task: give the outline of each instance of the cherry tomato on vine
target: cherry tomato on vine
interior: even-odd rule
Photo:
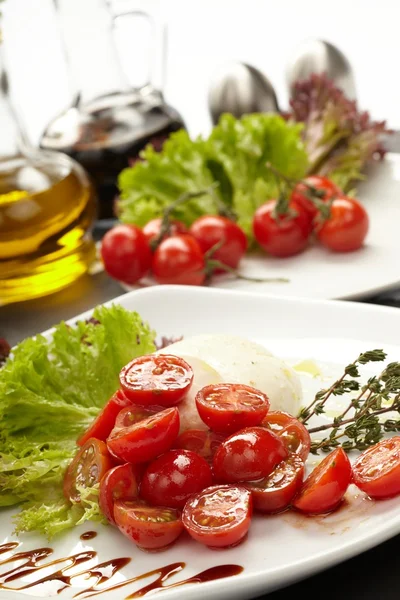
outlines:
[[[105,443],[94,438],[90,438],[85,443],[77,452],[65,472],[63,484],[63,491],[65,498],[74,502],[80,502],[81,497],[79,488],[90,488],[100,481],[106,472],[115,465],[112,457],[109,452]]]
[[[269,254],[276,257],[287,257],[295,255],[301,252],[306,248],[312,228],[311,219],[307,212],[303,209],[301,205],[293,201],[289,202],[289,214],[275,216],[274,211],[277,203],[276,200],[270,200],[258,208],[255,213],[253,219],[253,230],[255,238],[259,245]]]
[[[381,499],[393,497],[400,494],[400,436],[395,436],[381,441],[363,451],[355,461],[353,465],[353,479],[356,486],[374,499]]]
[[[282,438],[289,452],[297,453],[304,462],[309,455],[311,444],[311,438],[307,428],[297,419],[288,413],[281,411],[269,411],[263,420],[262,425],[269,428],[275,433]]]
[[[113,395],[89,427],[76,442],[81,447],[90,438],[94,438],[105,441],[115,424],[117,416],[123,408],[132,404],[131,400],[129,400],[121,390],[117,390]]]
[[[145,355],[134,359],[122,368],[120,375],[120,384],[126,396],[133,402],[140,405],[155,405],[168,407],[178,404],[189,390],[192,384],[194,375],[191,366],[181,357],[166,354],[158,355]]]
[[[147,223],[142,230],[146,238],[149,245],[155,239],[160,235],[162,222],[162,218],[155,218]],[[171,220],[168,234],[163,237],[164,240],[169,235],[175,235],[185,233],[187,233],[187,228],[185,224],[178,220]]]
[[[120,224],[107,231],[101,242],[100,254],[106,271],[113,278],[127,284],[134,284],[146,275],[150,270],[152,258],[152,254],[146,238],[141,229],[133,225]]]
[[[349,252],[357,250],[363,245],[369,229],[369,219],[367,211],[359,201],[353,198],[342,196],[333,200],[330,212],[330,216],[327,220],[318,222],[317,220],[315,228],[318,240],[326,247],[331,250],[337,252]]]
[[[189,233],[176,236],[172,236],[163,240],[154,253],[151,267],[153,275],[158,284],[202,285],[206,279],[205,269],[205,258],[200,246],[197,241]]]
[[[215,215],[206,215],[197,219],[189,228],[189,232],[198,242],[203,252],[205,253],[218,244],[218,248],[213,254],[211,258],[220,262],[235,270],[241,259],[245,254],[248,246],[247,238],[243,230],[234,222],[226,217]],[[217,267],[213,272],[225,272],[222,268]]]
[[[99,494],[99,505],[102,512],[109,522],[115,524],[114,513],[114,504],[116,500],[122,499],[131,499],[138,496],[138,478],[135,468],[132,464],[126,463],[112,468],[106,472],[100,481]]]
[[[341,189],[332,181],[326,177],[318,175],[312,175],[307,177],[296,185],[293,190],[291,195],[291,199],[303,207],[309,215],[313,218],[318,214],[318,209],[309,197],[316,190],[318,199],[324,202],[328,201],[342,194]],[[308,186],[312,186],[313,190]]]

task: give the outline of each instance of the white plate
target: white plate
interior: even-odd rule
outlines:
[[[240,270],[245,275],[264,278],[269,277],[287,277],[290,283],[256,283],[231,279],[224,276],[213,282],[212,287],[243,290],[270,295],[283,295],[287,296],[332,299],[360,299],[400,286],[400,270],[399,266],[400,246],[399,226],[400,222],[400,154],[387,154],[385,160],[371,168],[366,180],[360,184],[358,196],[368,211],[370,218],[370,228],[365,247],[353,253],[332,253],[319,246],[314,245],[298,256],[282,259],[264,256],[248,256],[242,262]],[[121,283],[124,290],[138,289]],[[148,284],[155,285],[152,280]]]
[[[193,584],[161,591],[161,599],[198,600],[206,597],[212,600],[245,600],[290,584],[365,551],[400,532],[400,508],[398,499],[376,502],[369,501],[351,486],[347,493],[348,506],[325,518],[309,518],[287,513],[267,518],[255,517],[247,540],[237,548],[215,552],[184,537],[174,547],[162,553],[146,554],[138,550],[114,528],[87,523],[50,544],[55,550],[52,558],[65,557],[87,549],[94,549],[98,554],[90,564],[82,565],[74,571],[118,557],[132,557],[131,563],[125,567],[107,585],[122,583],[128,579],[172,563],[184,561],[188,565],[165,583],[177,582],[216,565],[230,564],[243,566],[244,571],[239,575],[202,584]],[[321,370],[321,378],[315,380],[305,373],[301,375],[305,397],[312,398],[315,391],[327,385],[330,379],[340,374],[344,366],[356,358],[360,352],[375,348],[385,349],[391,362],[400,358],[399,328],[400,312],[396,309],[349,302],[265,297],[248,293],[198,288],[160,286],[124,295],[113,301],[138,312],[155,328],[159,335],[192,335],[200,333],[234,333],[262,343],[273,352],[293,365],[304,359],[315,360]],[[101,594],[104,600],[120,600],[153,580],[155,576]],[[4,511],[0,523],[0,544],[14,540],[11,523],[12,511]],[[34,535],[23,535],[19,551],[25,551],[49,545],[44,538]],[[59,598],[71,598],[94,582],[75,579],[72,587],[63,590]],[[25,591],[40,597],[55,593],[54,586],[31,588]],[[80,533],[95,529],[99,534],[91,541],[80,541]],[[0,591],[0,598],[15,599],[27,597],[20,593]],[[48,573],[40,571],[24,578],[25,583]],[[0,563],[0,576],[14,565]],[[377,371],[365,367],[365,377]],[[309,468],[315,463],[315,457],[310,457]]]

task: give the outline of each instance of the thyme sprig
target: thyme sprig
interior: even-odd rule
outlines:
[[[361,384],[359,366],[372,362],[378,362],[386,359],[386,353],[380,349],[376,349],[360,354],[356,360],[345,367],[343,375],[332,384],[329,388],[320,390],[308,406],[301,409],[298,418],[303,424],[307,424],[313,416],[325,413],[327,400],[332,396],[336,396],[358,392],[350,401],[341,413],[330,422],[322,425],[308,428],[310,434],[330,430],[329,435],[321,440],[313,441],[311,447],[311,452],[317,454],[319,450],[329,452],[340,444],[346,452],[353,450],[363,450],[382,439],[387,432],[400,431],[400,419],[382,419],[382,415],[392,412],[400,413],[400,363],[396,362],[389,363],[379,375],[370,377],[365,384]]]

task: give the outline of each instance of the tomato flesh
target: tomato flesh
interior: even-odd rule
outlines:
[[[291,504],[300,511],[309,514],[318,514],[330,512],[336,508],[341,502],[346,491],[352,479],[352,468],[347,453],[340,447],[332,451],[317,465],[306,479],[297,495]]]
[[[288,413],[281,411],[269,411],[263,420],[262,425],[269,428],[280,437],[282,438],[289,452],[293,452],[297,454],[305,461],[309,455],[311,444],[311,437],[306,427],[297,419]]]
[[[255,480],[269,475],[277,465],[289,455],[283,440],[271,431],[261,427],[250,427],[243,429],[232,435],[222,442],[215,453],[213,461],[214,476],[218,482],[231,483]]]
[[[254,509],[257,511],[270,514],[280,512],[288,508],[293,498],[301,486],[304,478],[304,463],[298,454],[291,454],[287,459],[279,463],[268,477],[257,481],[244,483],[243,484],[252,494]]]
[[[353,198],[349,198],[345,196],[341,196],[333,201],[331,208],[331,214],[329,218],[321,223],[316,225],[316,231],[318,239],[325,247],[335,252],[349,252],[357,250],[363,245],[369,229],[369,218],[367,212],[360,202]]]
[[[183,358],[167,354],[147,355],[135,359],[123,367],[120,373],[120,384],[126,396],[133,402],[140,405],[156,405],[169,407],[178,404],[189,390],[192,384],[194,375],[191,367]]]
[[[108,436],[115,425],[116,419],[119,413],[123,408],[132,404],[130,400],[126,397],[122,391],[118,389],[113,395],[101,411],[94,421],[84,433],[77,441],[78,446],[83,446],[89,438],[94,438],[105,441]]]
[[[100,482],[99,495],[99,505],[102,512],[110,523],[115,524],[114,513],[114,504],[116,500],[133,498],[138,496],[138,483],[136,471],[133,465],[127,463],[125,464],[116,466],[105,473]]]
[[[79,488],[90,488],[100,481],[106,472],[114,466],[114,462],[104,442],[93,438],[89,438],[82,447],[80,447],[65,472],[63,484],[63,491],[65,498],[73,502],[80,502],[81,498]]]
[[[182,517],[183,524],[189,535],[197,541],[207,546],[217,548],[234,546],[240,543],[246,536],[251,523],[252,509],[252,497],[250,492],[242,486],[229,485],[212,486],[189,498],[183,510]]]
[[[183,508],[187,499],[193,494],[198,492],[212,484],[212,474],[210,466],[204,458],[191,451],[174,449],[167,452],[159,457],[148,466],[143,476],[140,489],[140,496],[151,505],[163,505],[175,508]]]
[[[164,507],[149,507],[144,501],[138,500],[117,500],[114,506],[114,515],[115,521],[120,531],[140,548],[144,550],[153,551],[166,549],[171,546],[183,531],[183,527],[180,512],[175,509]]]
[[[180,425],[179,412],[176,407],[171,407],[148,417],[127,427],[121,428],[115,427],[107,439],[107,446],[112,455],[125,462],[135,463],[148,462],[170,449],[175,440],[178,435]]]
[[[159,412],[165,408],[159,407],[160,408],[152,407],[144,407],[136,405],[131,403],[130,405],[122,409],[118,414],[116,418],[114,428],[116,429],[120,429],[128,427],[145,419]]]
[[[353,465],[353,480],[356,486],[372,498],[377,499],[382,499],[394,497],[400,494],[400,436],[395,436],[381,441],[363,451],[355,461]]]
[[[189,233],[197,240],[203,252],[206,253],[218,244],[218,248],[212,253],[212,259],[216,260],[229,267],[235,269],[246,252],[248,244],[246,236],[243,230],[234,222],[226,217],[215,215],[205,215],[194,221],[189,229]],[[224,272],[224,268],[216,268],[214,272]]]
[[[196,429],[188,429],[179,435],[174,445],[174,448],[179,448],[189,450],[194,452],[209,462],[211,462],[218,447],[227,437],[211,431]]]
[[[246,427],[256,426],[260,424],[267,413],[269,409],[270,403],[268,397],[259,390],[252,387],[240,384],[223,383],[206,386],[197,392],[195,400],[197,409],[202,420],[211,429],[219,433],[230,434]]]

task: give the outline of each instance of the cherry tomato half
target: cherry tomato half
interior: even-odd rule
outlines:
[[[381,499],[393,497],[400,494],[400,436],[395,436],[381,441],[363,451],[355,461],[353,465],[353,480],[356,486],[374,499]]]
[[[134,424],[147,418],[164,409],[161,407],[158,408],[154,407],[144,407],[132,404],[127,406],[120,411],[116,418],[115,424],[114,428],[117,429],[129,427]]]
[[[113,428],[118,414],[123,408],[132,404],[131,400],[129,400],[121,390],[117,390],[113,395],[89,427],[77,441],[77,445],[81,446],[90,438],[94,438],[105,441]]]
[[[270,430],[260,427],[250,427],[241,430],[227,438],[218,448],[214,455],[213,464],[214,475],[217,481],[228,483],[256,480],[269,475],[279,462],[287,458],[288,452],[282,439]]]
[[[205,258],[200,246],[197,241],[191,235],[185,234],[176,236],[172,236],[164,240],[154,252],[152,263],[152,273],[158,284],[203,285],[206,277],[205,268]]]
[[[147,405],[172,406],[178,404],[189,390],[192,384],[194,375],[191,366],[182,358],[166,354],[146,355],[134,359],[123,368],[120,373],[120,384],[126,396],[133,402],[140,405]]]
[[[141,549],[150,551],[161,550],[165,549],[171,546],[183,531],[183,527],[180,512],[175,509],[164,507],[149,507],[144,501],[138,500],[119,500],[115,502],[114,509],[114,515],[116,523],[121,532],[132,541]]]
[[[115,426],[107,440],[107,445],[110,453],[125,462],[138,463],[151,461],[159,455],[171,448],[179,432],[180,422],[178,409],[175,407],[164,410],[122,429]]]
[[[284,510],[288,508],[293,498],[303,483],[304,473],[304,463],[298,454],[291,454],[288,458],[278,464],[268,477],[252,482],[247,482],[242,484],[252,493],[254,509],[264,513],[276,513]]]
[[[292,505],[300,511],[309,514],[317,514],[330,512],[336,508],[340,503],[352,479],[352,469],[351,464],[347,455],[340,446],[328,454],[313,470],[304,482],[298,494],[293,500]]]
[[[111,277],[127,284],[134,284],[147,274],[151,266],[152,254],[146,238],[141,229],[133,225],[121,224],[115,226],[107,232],[102,239],[100,251],[105,270]]]
[[[275,433],[282,438],[288,450],[299,455],[304,462],[309,455],[311,444],[311,438],[307,428],[297,419],[288,413],[281,411],[269,411],[263,420],[262,425],[269,428]]]
[[[253,219],[253,231],[257,242],[266,252],[272,256],[279,257],[287,257],[295,255],[301,252],[306,248],[312,228],[310,216],[306,212],[300,205],[293,201],[289,202],[289,209],[293,211],[293,215],[278,215],[275,219],[274,212],[276,204],[276,200],[271,200],[258,208],[255,213]]]
[[[183,508],[188,497],[212,485],[212,471],[206,460],[195,453],[187,450],[173,449],[160,456],[148,466],[143,476],[140,489],[140,494],[150,505],[162,505],[174,508]]]
[[[268,397],[261,391],[247,385],[227,383],[222,383],[206,386],[199,390],[195,399],[197,409],[200,416],[204,423],[212,430],[221,433],[230,434],[246,427],[256,426],[260,424],[267,413],[269,409],[270,403]]]
[[[189,229],[189,233],[197,240],[204,254],[219,243],[218,249],[212,254],[212,259],[219,261],[231,268],[235,269],[246,252],[248,245],[247,239],[243,230],[234,222],[226,217],[214,215],[205,215],[194,221]],[[213,272],[224,272],[223,268],[217,269]]]
[[[138,481],[134,465],[127,463],[115,467],[107,471],[100,481],[99,496],[99,505],[102,512],[109,522],[115,524],[114,513],[114,504],[116,500],[132,499],[138,496]]]
[[[360,202],[353,198],[342,196],[332,201],[330,217],[320,224],[317,220],[316,229],[317,238],[324,246],[333,251],[340,252],[348,252],[357,250],[363,245],[369,229],[369,218],[367,212]]]
[[[189,498],[183,510],[182,517],[183,524],[188,533],[197,541],[209,547],[232,547],[242,542],[250,528],[252,512],[252,497],[250,492],[242,486],[230,485],[217,485],[205,489],[201,492]]]
[[[155,218],[147,223],[142,230],[146,238],[149,245],[154,240],[160,235],[162,220],[161,218]],[[187,228],[184,223],[178,220],[172,220],[170,223],[169,233],[162,238],[164,239],[170,235],[175,235],[185,233],[187,233]]]
[[[310,198],[310,194],[312,195],[315,189],[317,193],[317,198],[321,201],[326,202],[342,194],[341,189],[332,181],[326,177],[318,175],[312,175],[307,177],[296,185],[292,191],[291,198],[293,200],[303,207],[305,211],[309,214],[312,219],[318,214],[318,210]],[[307,186],[312,186],[313,190]]]
[[[219,446],[227,437],[211,431],[196,429],[188,429],[179,435],[174,444],[174,448],[179,448],[189,450],[194,452],[209,462],[211,462],[216,451]]]
[[[79,488],[90,488],[100,481],[106,472],[114,466],[115,464],[104,442],[91,437],[77,452],[65,472],[63,484],[63,491],[65,498],[73,502],[80,502],[81,498]]]

